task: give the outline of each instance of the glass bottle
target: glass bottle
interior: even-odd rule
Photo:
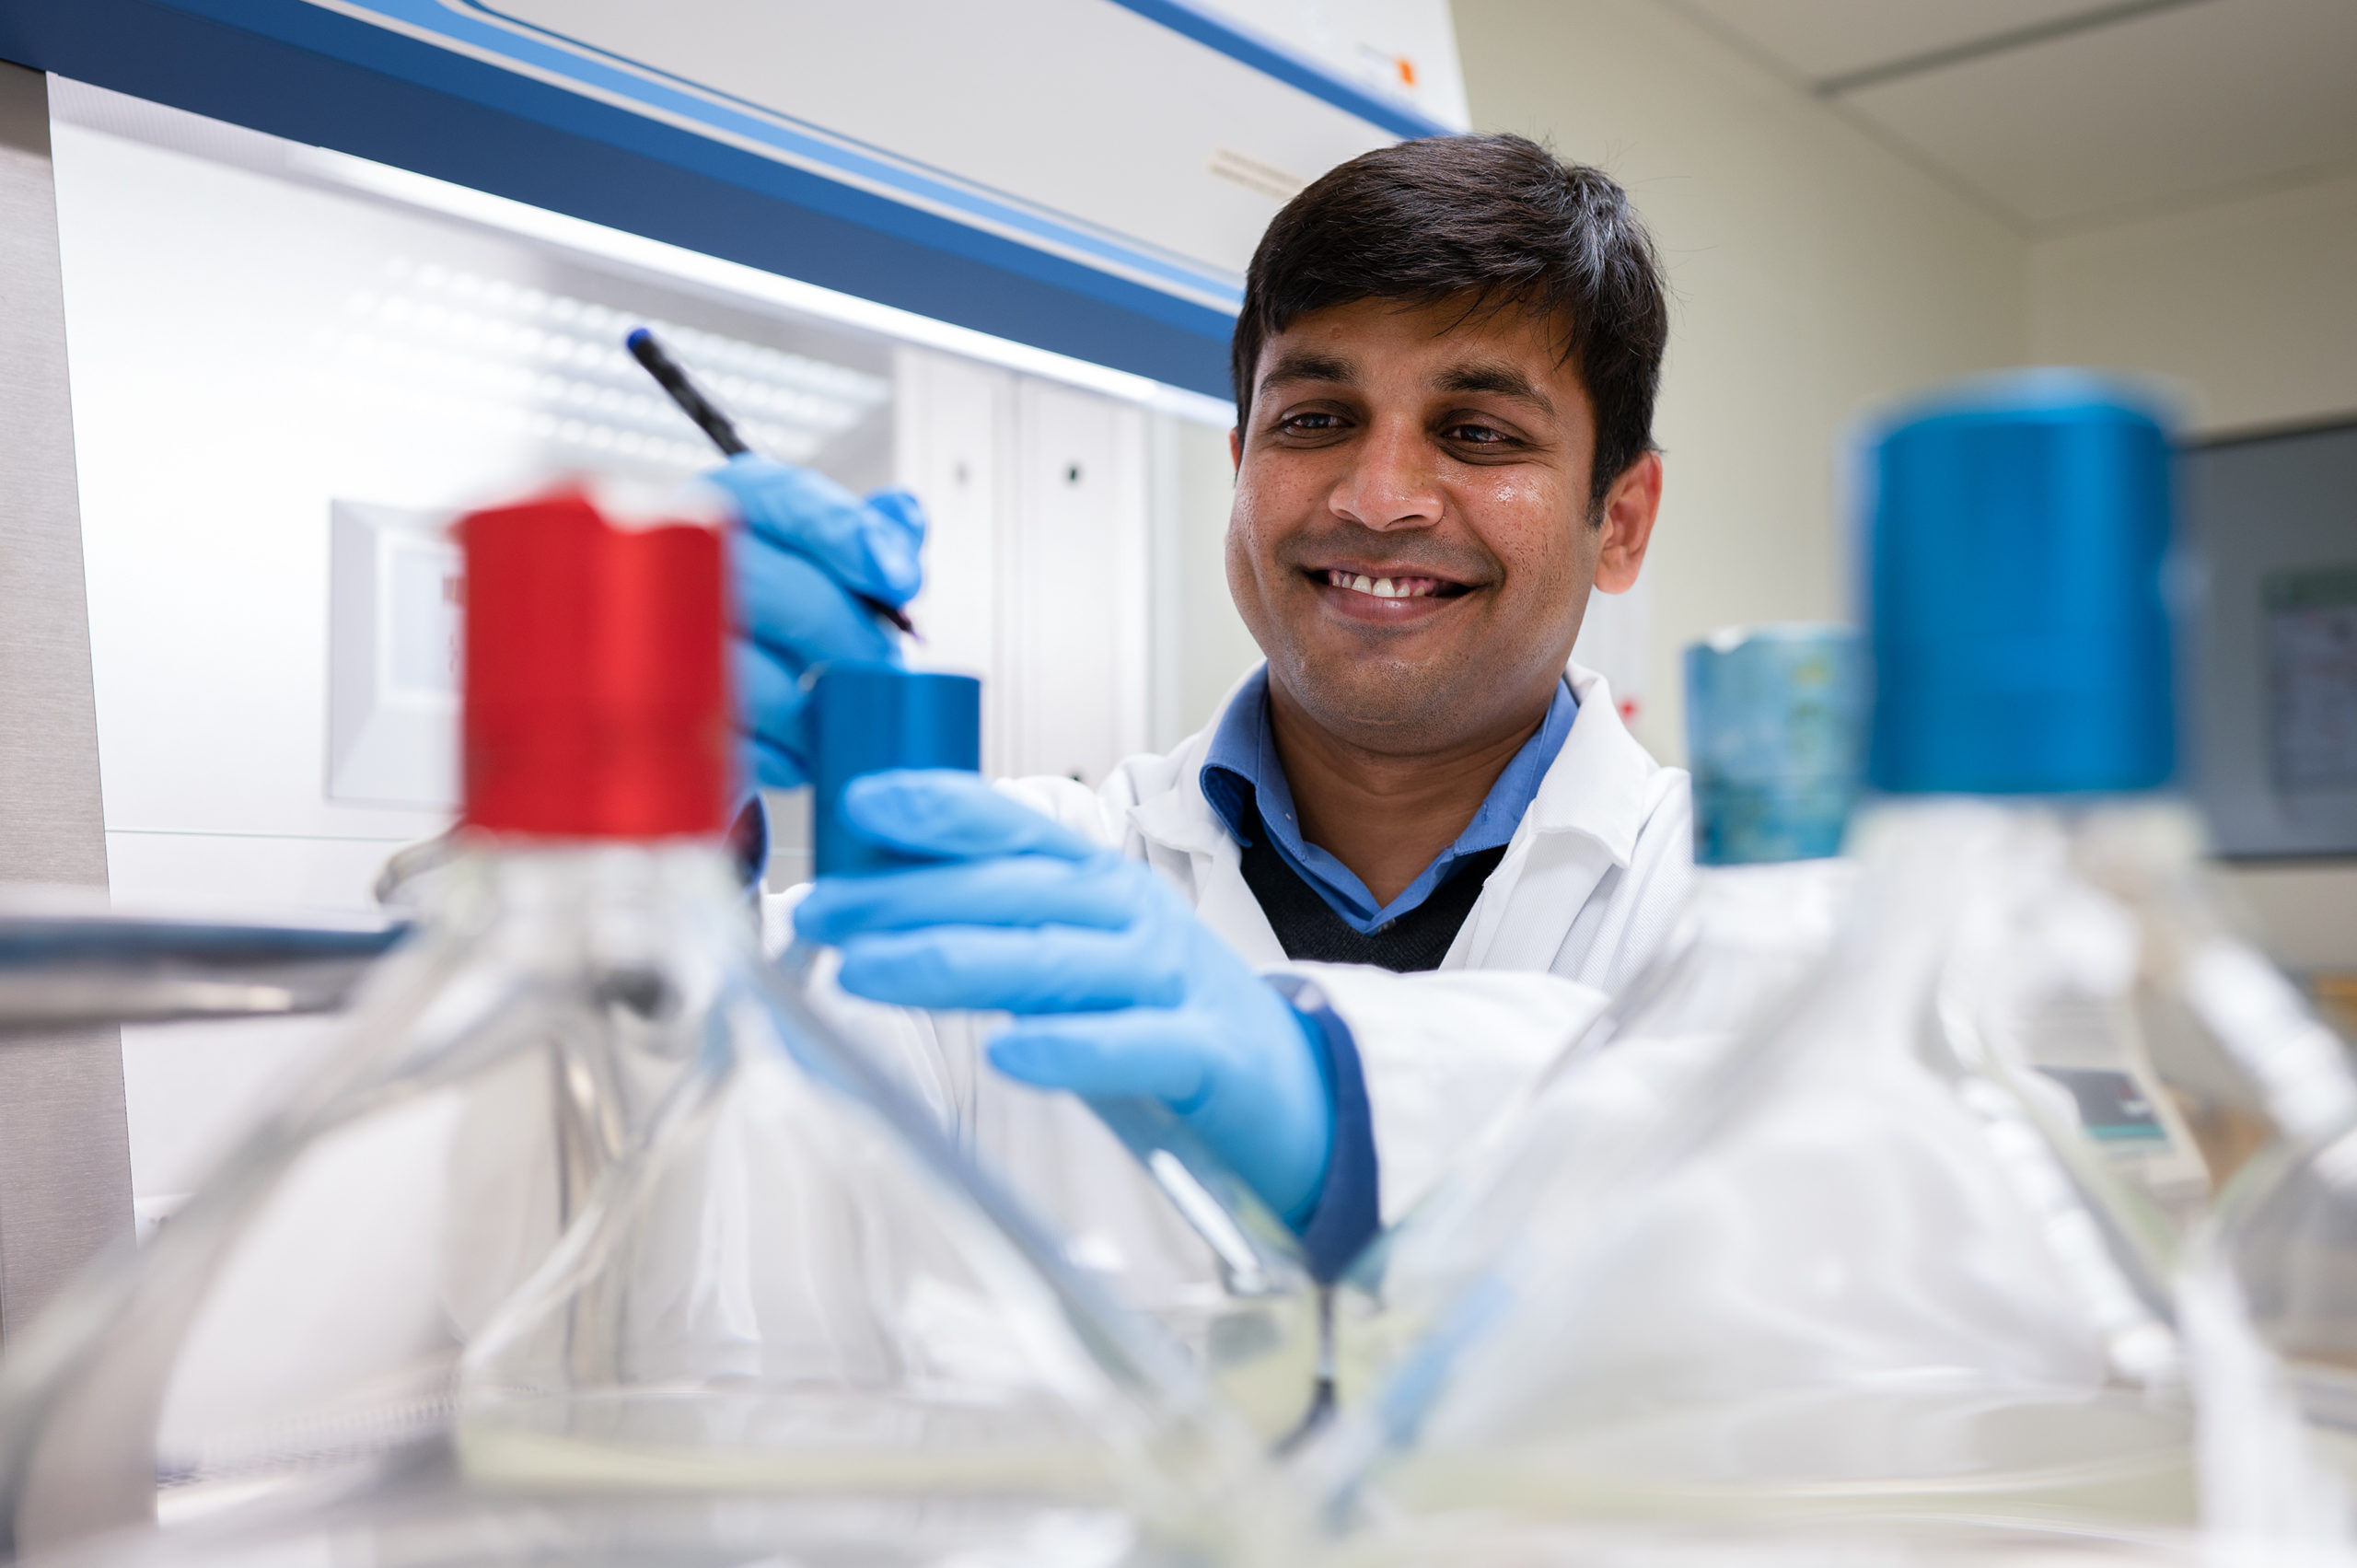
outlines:
[[[2119,1028],[2165,959],[2122,901],[2084,875],[2106,823],[2136,812],[2169,771],[2167,436],[2141,402],[2088,376],[2038,372],[1945,392],[1885,422],[1873,448],[1864,533],[1875,680],[1869,778],[1885,795],[1853,831],[1862,878],[1826,961],[1657,1122],[1607,1202],[1540,1233],[1483,1272],[1388,1384],[1363,1446],[1401,1451],[1370,1469],[1385,1494],[1434,1509],[1477,1499],[1530,1511],[1766,1518],[1857,1514],[1922,1529],[1983,1526],[2148,1528],[2192,1518],[2191,1423],[2167,1281],[2173,1223],[2196,1152],[2186,1129],[2131,1103],[2160,1077],[2139,1035]],[[2026,1009],[2058,991],[2032,972],[2119,986],[2116,1010]],[[2090,1104],[2160,1124],[2133,1164],[2115,1157]],[[2055,1069],[2116,1074],[2108,1100],[2080,1095]]]
[[[749,928],[702,1014],[702,1043],[643,1146],[625,1161],[554,1256],[474,1341],[459,1371],[458,1451],[470,1479],[540,1488],[730,1489],[871,1497],[958,1496],[1123,1505],[1159,1528],[1202,1529],[1258,1457],[1174,1343],[1075,1272],[1054,1239],[956,1145],[923,1091],[926,1064],[895,1037],[865,1039],[822,1019],[802,994],[810,954],[798,950],[776,971],[757,961]],[[851,837],[830,823],[848,758],[867,750],[914,765],[971,765],[979,732],[978,684],[967,678],[848,666],[815,677],[812,721],[821,871],[848,871],[826,846]]]
[[[1604,1204],[1666,1111],[1715,1070],[1724,1052],[1794,989],[1829,948],[1856,867],[1837,854],[1861,776],[1865,681],[1857,633],[1832,626],[1778,625],[1721,633],[1687,649],[1687,721],[1694,784],[1696,889],[1676,929],[1656,957],[1452,1171],[1354,1266],[1343,1304],[1352,1386],[1362,1387],[1430,1328],[1453,1298],[1535,1225],[1558,1231]]]
[[[1297,1238],[1232,1170],[1159,1101],[1102,1100],[1092,1106],[1182,1224],[1201,1241],[1216,1271],[1216,1289],[1180,1303],[1122,1298],[1170,1331],[1207,1372],[1225,1403],[1266,1440],[1278,1441],[1310,1419],[1331,1391],[1322,1337],[1329,1324]],[[830,665],[811,677],[807,723],[811,740],[814,870],[821,876],[858,876],[905,868],[911,861],[851,831],[839,804],[845,785],[865,773],[893,768],[979,768],[981,687],[971,678],[849,662]],[[942,1107],[958,1098],[906,1031],[862,1028],[874,1010],[842,1009],[830,984],[833,956],[796,942],[782,957],[780,968],[810,1010],[829,1018],[880,1064],[894,1064],[923,1101]]]
[[[574,488],[464,518],[466,825],[455,854],[418,884],[418,931],[367,985],[336,1063],[253,1133],[140,1253],[87,1276],[9,1356],[0,1402],[0,1499],[18,1551],[113,1525],[239,1509],[258,1531],[335,1516],[357,1499],[422,1489],[456,1515],[517,1493],[611,1508],[617,1493],[1038,1491],[1144,1519],[1212,1513],[1190,1484],[1237,1451],[1181,1356],[1071,1275],[1052,1244],[935,1133],[892,1077],[804,1013],[769,971],[724,838],[732,785],[720,519]],[[1050,1478],[1046,1451],[1090,1461]]]
[[[2008,866],[1951,953],[1938,1005],[1946,1035],[1998,1075],[2067,1091],[2021,1095],[2148,1294],[2165,1298],[2181,1337],[2196,1409],[2201,1520],[2220,1534],[2308,1544],[2347,1544],[2357,1428],[2344,1369],[2357,1342],[2357,1293],[2349,1288],[2341,1165],[2357,1111],[2357,1084],[2344,1046],[2246,935],[2204,872],[2200,824],[2177,794],[2169,629],[2157,570],[2119,571],[2119,555],[2154,562],[2168,534],[2173,471],[2157,415],[2136,390],[2065,372],[1966,389],[1918,424],[1910,451],[1887,441],[1881,484],[1957,514],[1899,569],[1913,581],[2005,573],[2003,561],[1962,559],[1972,521],[1985,538],[2009,527],[2050,534],[2058,505],[2115,513],[2121,526],[2058,538],[2081,568],[2047,585],[2056,599],[2022,614],[2006,658],[1978,670],[1937,654],[1971,630],[1938,595],[1916,594],[1877,653],[1886,668],[1923,662],[1988,688],[1983,722],[1939,734],[1932,725],[1887,726],[1877,774],[1961,778],[1963,787],[2008,800],[1999,850]],[[1979,477],[2035,472],[2047,504],[2023,509]],[[2106,473],[2084,448],[2103,431],[2131,456]],[[2075,619],[2081,634],[2046,645],[2042,670],[2028,665],[2035,634]],[[2027,687],[2039,702],[2026,725],[1998,701]],[[1991,448],[2027,446],[2043,472]],[[1976,431],[1969,443],[1940,440],[1941,427]]]
[[[458,1350],[542,1260],[694,1050],[677,1006],[680,982],[744,916],[717,843],[727,784],[726,694],[715,628],[721,577],[716,518],[633,511],[625,528],[606,517],[636,504],[574,487],[462,522],[470,578],[463,720],[468,764],[463,846],[435,876],[412,936],[362,986],[344,1040],[329,1065],[265,1120],[143,1249],[80,1280],[9,1356],[0,1410],[0,1502],[20,1548],[98,1527],[277,1497],[304,1499],[377,1475],[445,1433]]]

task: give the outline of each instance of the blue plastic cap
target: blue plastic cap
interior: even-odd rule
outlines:
[[[819,875],[853,875],[900,869],[924,863],[877,846],[854,832],[841,814],[843,789],[862,774],[900,768],[979,770],[981,682],[972,677],[914,671],[879,663],[837,663],[822,667],[813,677],[806,721],[811,753],[814,871]]]
[[[1753,864],[1827,857],[1837,854],[1860,786],[1865,697],[1863,646],[1858,633],[1848,628],[1815,625],[1773,625],[1719,633],[1686,649],[1687,726],[1694,791],[1696,861],[1707,865]]]
[[[1963,384],[1885,421],[1868,457],[1864,543],[1875,690],[1867,772],[1876,788],[1899,793],[2061,794],[2142,790],[2165,784],[2175,767],[2170,627],[2162,584],[2171,529],[2171,443],[2159,410],[2130,387],[2088,372],[2037,369]]]

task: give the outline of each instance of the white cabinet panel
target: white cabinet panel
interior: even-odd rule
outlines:
[[[1151,701],[1146,413],[1133,405],[918,350],[903,350],[898,357],[899,481],[924,502],[930,520],[923,590],[910,610],[923,636],[909,649],[913,666],[976,673],[984,679],[984,770],[997,775],[1059,774],[1097,783],[1119,760],[1146,748]]]
[[[1007,597],[1013,765],[1022,772],[1064,774],[1095,784],[1121,758],[1144,749],[1148,703],[1147,656],[1149,628],[1144,474],[1145,415],[1135,407],[1033,381],[1018,389],[1013,590]]]
[[[1002,563],[1006,546],[1015,377],[1004,371],[923,350],[902,349],[896,355],[897,400],[896,465],[898,482],[922,499],[930,522],[923,557],[925,586],[908,609],[922,635],[907,650],[916,668],[980,675],[983,678],[983,769],[995,775],[1005,772],[1010,743],[999,686],[1004,665],[1001,601],[1006,575]]]

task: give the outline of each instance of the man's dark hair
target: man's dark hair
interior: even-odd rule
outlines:
[[[1617,183],[1592,167],[1563,163],[1528,139],[1513,135],[1471,135],[1411,141],[1376,149],[1340,165],[1296,195],[1272,221],[1252,257],[1231,351],[1239,427],[1248,427],[1255,369],[1265,340],[1316,310],[1371,297],[1420,305],[1463,298],[1470,315],[1514,307],[1568,324],[1565,357],[1575,359],[1597,424],[1589,505],[1599,508],[1613,482],[1652,447],[1652,418],[1667,331],[1667,310],[1660,265],[1648,235]]]

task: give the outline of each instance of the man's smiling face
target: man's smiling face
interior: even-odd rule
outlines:
[[[1237,431],[1237,486],[1227,540],[1227,574],[1237,609],[1269,659],[1272,685],[1331,737],[1375,752],[1409,754],[1438,750],[1533,723],[1570,656],[1592,584],[1616,591],[1633,584],[1658,494],[1659,461],[1648,454],[1612,487],[1601,528],[1589,523],[1589,482],[1596,423],[1574,362],[1562,354],[1562,325],[1512,308],[1469,316],[1459,301],[1420,307],[1371,298],[1309,313],[1261,345],[1248,425]]]

